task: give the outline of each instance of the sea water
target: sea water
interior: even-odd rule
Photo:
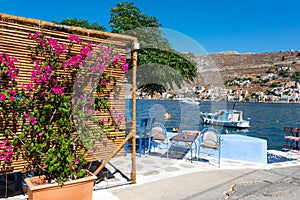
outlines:
[[[179,132],[183,130],[201,130],[206,127],[206,126],[201,123],[200,112],[214,112],[218,110],[235,108],[237,110],[242,110],[244,119],[249,118],[251,127],[246,129],[239,129],[224,127],[213,127],[219,130],[223,134],[227,133],[230,134],[239,134],[266,139],[268,144],[268,149],[275,149],[279,150],[283,148],[285,144],[284,137],[283,127],[286,126],[300,127],[300,104],[290,104],[286,103],[282,104],[272,103],[227,103],[223,102],[201,101],[200,105],[195,104],[181,103],[180,101],[172,100],[137,100],[137,106],[136,110],[137,118],[137,127],[138,127],[141,119],[144,118],[150,118],[148,119],[156,118],[156,121],[162,123],[170,130],[173,128],[178,128]],[[132,101],[127,99],[126,106],[126,111],[125,115],[127,120],[130,121],[131,117]],[[164,120],[164,115],[167,111],[172,117],[168,120]]]

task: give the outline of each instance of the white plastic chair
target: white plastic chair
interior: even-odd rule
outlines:
[[[217,150],[217,156],[216,154],[218,161],[218,167],[220,168],[221,149],[221,139],[220,132],[212,128],[206,128],[202,130],[200,134],[200,142],[198,154],[198,158],[200,158],[201,153],[210,156],[212,156],[215,151]]]
[[[164,125],[158,122],[154,122],[156,123],[153,123],[150,129],[150,137],[151,139],[150,146],[149,150],[153,149],[151,148],[153,147],[155,151],[155,147],[157,147],[161,149],[167,149],[166,153],[166,157],[168,158],[168,154],[169,140],[167,136],[167,130]]]

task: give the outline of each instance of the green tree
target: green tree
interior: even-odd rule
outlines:
[[[61,21],[54,20],[53,23],[58,24],[64,25],[71,26],[79,27],[87,29],[92,29],[101,31],[105,31],[106,29],[103,25],[99,25],[97,22],[89,23],[87,20],[74,18],[68,18]]]
[[[160,28],[161,26],[156,17],[150,17],[145,14],[142,14],[139,8],[132,2],[129,2],[116,3],[116,7],[111,9],[111,18],[109,22],[111,30],[114,33],[126,34],[137,37],[140,44],[140,48],[138,51],[138,65],[148,67],[148,69],[143,71],[140,75],[138,72],[138,81],[141,80],[145,81],[145,77],[151,75],[152,80],[158,81],[159,80],[165,80],[162,82],[149,82],[138,87],[143,90],[141,91],[152,95],[156,92],[162,93],[167,90],[165,86],[171,86],[175,84],[179,87],[183,81],[191,82],[197,75],[196,65],[193,54],[185,54],[177,52],[172,48],[167,39],[163,37],[163,32]]]

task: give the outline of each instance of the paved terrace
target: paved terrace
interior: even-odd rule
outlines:
[[[221,169],[218,166],[216,158],[206,157],[199,162],[194,161],[190,162],[188,152],[183,159],[178,159],[162,157],[162,153],[154,153],[137,157],[137,184],[128,184],[127,180],[110,165],[105,166],[114,174],[114,178],[104,180],[94,186],[93,200],[120,200],[137,199],[141,200],[154,199],[198,199],[273,199],[300,199],[300,160],[298,151],[281,152],[279,151],[267,151],[270,153],[268,159],[268,164],[262,164],[242,161],[221,159]],[[116,158],[112,159],[110,163],[130,178],[131,160],[130,154],[125,157]],[[27,199],[27,195],[16,195],[8,198],[10,200],[20,200]]]

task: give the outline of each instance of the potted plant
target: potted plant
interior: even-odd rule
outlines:
[[[48,38],[42,33],[38,32],[27,36],[37,44],[30,48],[32,61],[34,65],[30,77],[30,81],[19,88],[14,84],[18,75],[18,70],[13,63],[18,61],[2,52],[0,59],[2,80],[9,79],[9,81],[0,83],[1,90],[0,95],[0,119],[2,131],[6,139],[0,146],[0,159],[6,164],[21,157],[29,160],[39,176],[25,180],[29,188],[28,194],[30,199],[53,199],[51,192],[54,186],[62,191],[61,199],[91,199],[93,183],[96,177],[86,170],[87,166],[86,155],[99,151],[94,143],[102,135],[119,126],[122,117],[109,103],[103,96],[103,91],[111,77],[104,72],[109,68],[120,67],[125,72],[129,69],[125,59],[121,56],[115,55],[110,48],[90,43],[84,44],[77,35],[69,35],[69,42],[65,44],[52,38]],[[106,120],[96,118],[94,114],[96,110],[110,113],[110,118]],[[71,181],[84,188],[74,190],[80,191],[81,196],[70,190]],[[75,54],[73,48],[80,48],[80,55]],[[87,125],[91,122],[96,124],[97,128]],[[55,193],[55,199],[60,199],[59,195]],[[73,197],[66,197],[67,194],[76,195]],[[21,129],[21,134],[17,134],[17,129]],[[89,193],[82,196],[83,190]],[[93,101],[96,95],[98,101]],[[11,128],[13,123],[16,129]],[[45,194],[38,192],[43,190]]]

